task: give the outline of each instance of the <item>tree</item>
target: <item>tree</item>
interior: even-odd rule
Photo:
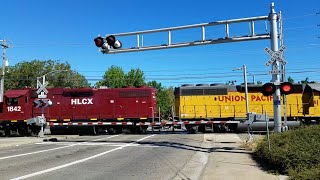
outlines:
[[[134,86],[136,87],[143,86],[145,83],[144,73],[138,68],[139,69],[132,69],[125,75],[126,83],[127,86]]]
[[[110,88],[120,88],[124,86],[126,86],[125,78],[125,74],[122,68],[117,66],[112,65],[105,73],[102,80],[96,83],[97,88],[98,87],[102,86],[106,86]]]
[[[261,81],[257,81],[257,84],[262,84],[262,82]]]
[[[294,83],[294,79],[290,76],[288,78],[288,82],[289,82],[293,84]]]
[[[158,89],[156,90],[160,90],[162,88],[162,84],[161,83],[157,83],[154,79],[153,81],[150,81],[146,84],[149,86]]]
[[[161,83],[157,83],[156,81],[150,81],[152,82],[148,82],[147,85],[153,87],[157,89],[157,107],[160,107],[160,112],[162,117],[169,118],[167,117],[171,116],[171,110],[172,106],[174,106],[175,99],[174,98],[174,88],[172,87],[167,88],[163,87],[162,87]]]
[[[5,89],[15,89],[27,87],[36,88],[36,82],[37,78],[46,74],[46,81],[48,81],[48,87],[90,87],[90,85],[84,76],[75,71],[72,71],[69,63],[59,63],[58,61],[48,60],[44,61],[38,60],[34,60],[29,62],[25,61],[21,62],[9,67],[9,72],[6,73],[5,78]]]

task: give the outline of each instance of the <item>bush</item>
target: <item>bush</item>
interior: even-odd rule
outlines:
[[[291,177],[290,176],[290,180],[299,180],[303,179],[314,180],[319,180],[320,178],[320,166],[315,167],[310,169],[307,169],[301,172],[294,171],[290,172],[289,173]]]
[[[298,179],[306,179],[299,176],[306,176],[308,177],[315,174],[311,171],[318,172],[317,180],[320,178],[319,174],[320,170],[320,126],[319,125],[315,126],[307,126],[281,133],[274,134],[270,135],[271,149],[269,152],[267,139],[265,136],[264,140],[259,143],[256,150],[254,154],[256,158],[261,159],[276,170],[281,173],[286,173],[293,178]]]

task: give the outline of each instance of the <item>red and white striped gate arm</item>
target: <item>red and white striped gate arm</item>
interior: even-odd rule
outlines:
[[[152,123],[148,122],[143,123],[139,123],[135,124],[138,126],[142,126],[146,125],[151,126],[170,125],[185,124],[185,125],[188,124],[193,125],[197,124],[195,125],[206,124],[236,124],[241,122],[239,121],[186,121],[182,122],[156,122]]]
[[[52,126],[73,126],[82,125],[86,126],[97,125],[134,125],[133,122],[74,122],[62,123],[58,123],[48,122],[47,125]]]

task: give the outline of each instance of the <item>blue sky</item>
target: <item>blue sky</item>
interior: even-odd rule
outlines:
[[[102,77],[107,68],[113,65],[121,67],[126,72],[133,68],[139,68],[145,72],[146,81],[156,80],[166,86],[178,86],[182,84],[201,84],[222,83],[236,80],[238,84],[243,82],[242,71],[233,71],[231,70],[246,64],[249,74],[255,74],[255,79],[266,83],[272,79],[268,72],[271,68],[264,65],[269,57],[264,51],[264,47],[270,47],[270,40],[254,41],[162,50],[107,55],[100,53],[94,44],[93,40],[99,33],[101,35],[178,26],[239,18],[268,15],[270,10],[270,0],[219,1],[207,0],[163,0],[159,1],[143,0],[76,0],[1,0],[1,17],[0,39],[5,38],[9,40],[12,47],[6,51],[11,65],[24,61],[30,61],[35,59],[46,60],[50,59],[70,63],[73,69],[81,73],[93,84]],[[320,14],[320,0],[301,1],[295,0],[274,0],[276,12],[282,11],[284,20],[284,43],[287,48],[285,55],[287,62],[287,76],[291,76],[296,82],[308,78],[313,81],[320,81]],[[175,38],[183,40],[192,39],[198,31],[191,30],[175,34]],[[230,33],[234,34],[249,33],[248,24],[242,26],[230,27]],[[164,41],[168,40],[160,35],[145,37],[145,44]],[[223,27],[209,28],[207,35],[218,36],[224,32]],[[264,28],[263,24],[257,24],[256,29],[261,32]],[[134,42],[128,40],[124,46]],[[252,82],[252,76],[248,76],[248,80]]]

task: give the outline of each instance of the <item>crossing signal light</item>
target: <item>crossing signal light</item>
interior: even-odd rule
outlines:
[[[283,82],[285,83],[281,83],[280,88],[281,94],[286,94],[284,95],[291,94],[292,93],[294,88],[292,83],[288,82]]]
[[[94,39],[95,45],[98,47],[102,47],[104,43],[104,41],[102,37],[98,37]]]
[[[42,107],[49,107],[53,105],[53,102],[49,99],[36,99],[35,101],[34,99],[33,106],[33,107],[37,108]]]
[[[111,35],[106,37],[107,44],[115,49],[118,49],[122,47],[122,43],[118,40],[114,37],[116,36]]]
[[[99,49],[100,47],[100,51],[104,53],[108,52],[111,48],[112,47],[114,49],[118,49],[122,47],[122,43],[118,40],[114,37],[116,36],[111,35],[109,37],[108,35],[105,39],[99,36],[94,39],[95,44]]]
[[[276,90],[276,86],[272,83],[267,83],[263,85],[261,91],[264,96],[268,96],[273,95]]]

